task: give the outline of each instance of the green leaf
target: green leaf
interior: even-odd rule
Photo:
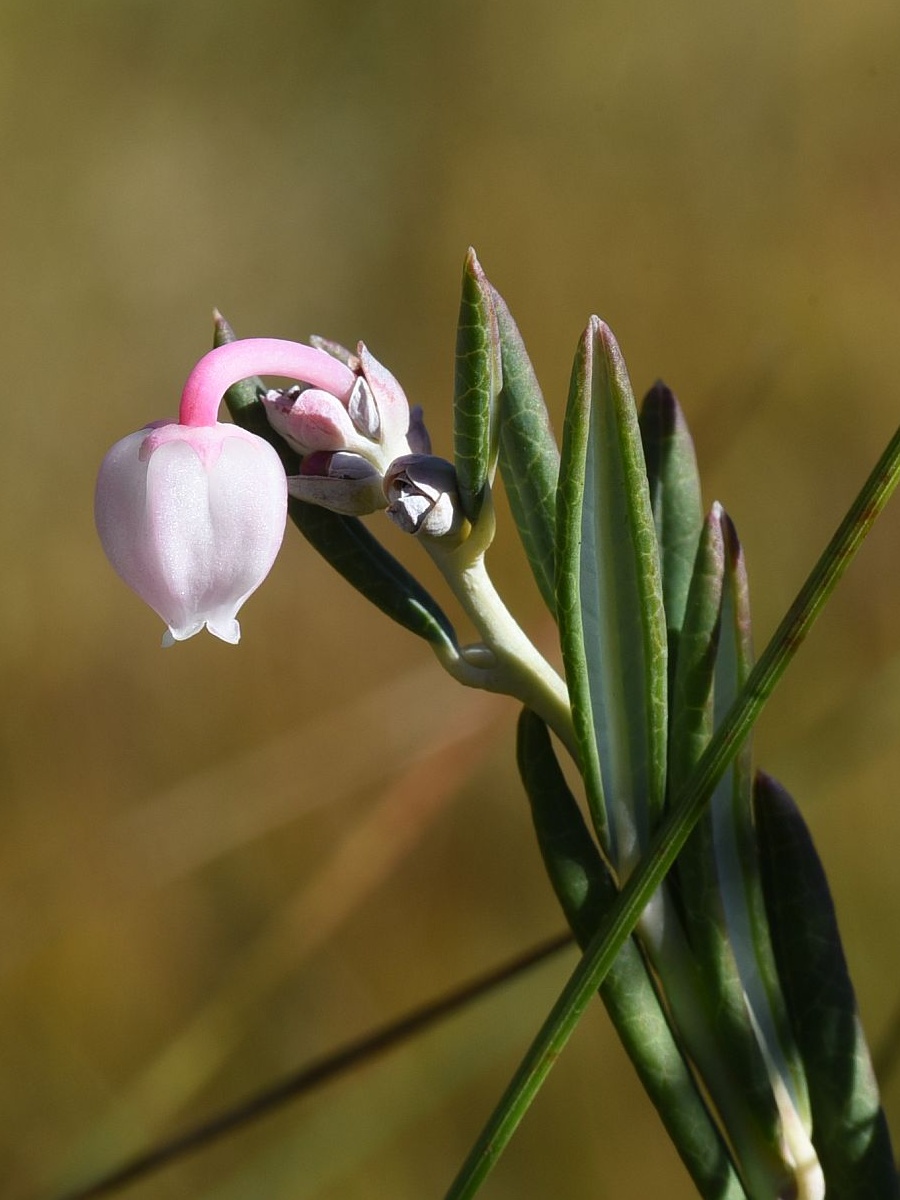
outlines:
[[[457,640],[453,626],[438,604],[422,586],[369,532],[360,520],[290,498],[289,515],[304,536],[323,557],[363,595],[399,624],[433,644],[457,647]],[[279,452],[288,474],[296,474],[299,459],[272,430],[258,396],[265,386],[257,376],[234,384],[225,394],[225,402],[235,423],[269,441]],[[214,345],[218,346],[235,340],[236,335],[224,318],[216,314]]]
[[[461,503],[466,516],[474,523],[477,519],[496,465],[497,455],[497,398],[501,384],[501,370],[498,329],[491,288],[471,247],[465,261],[457,332],[454,398],[454,451]]]
[[[540,387],[520,333],[502,297],[494,289],[492,293],[499,332],[502,369],[502,386],[499,396],[499,465],[513,516],[537,585],[551,613],[556,612],[555,573],[556,497],[559,469],[559,454]]]
[[[594,829],[606,856],[613,859],[613,848],[601,774],[598,741],[594,726],[586,637],[597,635],[595,614],[589,613],[586,621],[582,606],[580,585],[583,512],[586,506],[585,493],[586,464],[590,426],[590,326],[579,347],[573,367],[564,431],[557,502],[556,604],[561,647],[571,706],[573,725],[580,753],[579,764]]]
[[[647,394],[641,406],[639,424],[646,463],[650,496],[660,553],[662,585],[668,637],[670,683],[674,681],[678,646],[703,518],[700,481],[693,443],[684,415],[673,392],[659,380]]]
[[[667,648],[658,548],[634,400],[624,361],[609,328],[593,316],[576,353],[565,422],[558,494],[557,601],[563,653],[591,809],[597,832],[617,869],[626,874],[641,855],[662,812],[665,790],[667,721]]]
[[[724,1143],[676,1043],[638,947],[632,938],[627,940],[599,991],[616,1029],[701,1196],[709,1200],[742,1200],[745,1196]],[[616,895],[615,884],[594,843],[558,764],[545,723],[526,708],[519,719],[517,746],[518,765],[530,801],[536,833],[548,875],[574,934],[582,947],[587,945]]]
[[[739,1081],[745,1113],[739,1130],[726,1122],[744,1177],[753,1180],[766,1161],[765,1175],[756,1182],[759,1188],[781,1168],[780,1121],[768,1065],[747,1006],[747,991],[757,989],[755,979],[747,984],[743,975],[757,972],[745,919],[738,947],[728,913],[743,904],[746,884],[744,865],[736,859],[735,837],[729,826],[733,806],[744,804],[749,818],[749,763],[743,748],[717,787],[709,808],[692,832],[673,870],[671,882],[706,999],[710,1036],[717,1041],[721,1058],[730,1063]],[[738,675],[749,667],[736,643],[737,611],[747,620],[746,588],[735,580],[734,548],[724,510],[716,503],[704,523],[685,611],[673,693],[670,742],[670,793],[680,793],[706,749],[713,732],[714,708],[733,697]],[[723,1113],[734,1098],[711,1090]],[[722,856],[721,841],[730,852]],[[742,597],[736,605],[734,591]]]
[[[671,796],[681,790],[700,758],[713,732],[713,685],[721,624],[721,612],[725,567],[725,553],[721,507],[716,503],[703,524],[680,632],[680,648],[673,682],[670,721],[668,787]]]
[[[752,805],[753,785],[751,743],[749,737],[735,756],[730,769],[717,786],[709,810],[716,867],[727,929],[745,994],[770,1067],[787,1090],[792,1105],[808,1131],[810,1118],[809,1100],[802,1062],[791,1030],[772,945],[762,885]],[[753,660],[748,580],[742,548],[731,520],[723,514],[725,553],[725,581],[722,612],[722,633],[715,677],[715,727],[719,726],[744,686],[752,670]]]
[[[686,840],[710,800],[711,792],[762,711],[773,690],[807,636],[843,574],[900,483],[900,428],[897,429],[795,598],[689,780],[675,800],[634,873],[627,880],[542,1025],[447,1192],[445,1200],[471,1200],[494,1168],[627,940],[683,848]]]
[[[828,1197],[876,1197],[880,1200],[896,1200],[900,1193],[891,1142],[866,1041],[861,1027],[826,876],[801,813],[788,793],[772,779],[759,773],[755,782],[754,803],[759,839],[763,887],[778,968],[794,1034],[802,1057],[808,1083],[813,1125],[812,1138],[824,1171]]]

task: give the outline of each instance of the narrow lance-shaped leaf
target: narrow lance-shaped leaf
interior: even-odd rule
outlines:
[[[744,1200],[746,1195],[737,1177],[726,1146],[700,1094],[674,1038],[636,942],[627,941],[599,992],[615,1027],[703,1200]],[[574,934],[582,947],[589,942],[616,893],[614,882],[590,835],[556,759],[546,725],[526,708],[520,716],[517,744],[518,765],[531,805],[535,828],[548,875]]]
[[[496,466],[498,433],[497,398],[501,384],[501,368],[498,331],[492,291],[473,250],[469,249],[465,262],[457,332],[454,398],[454,448],[460,498],[465,515],[474,523],[477,519]]]
[[[727,926],[748,1004],[771,1073],[781,1117],[782,1135],[811,1196],[816,1194],[818,1167],[811,1161],[809,1096],[802,1061],[789,1021],[773,950],[761,879],[757,841],[752,812],[753,777],[751,744],[747,739],[715,793],[711,808],[716,863]],[[726,548],[726,584],[723,602],[723,636],[716,672],[715,722],[718,727],[748,678],[753,664],[748,582],[744,557],[734,526],[726,516],[723,528]]]
[[[646,463],[650,496],[660,553],[662,585],[668,638],[670,694],[675,675],[678,645],[703,519],[700,480],[693,443],[685,418],[675,394],[660,380],[647,393],[641,407],[639,424]]]
[[[670,719],[668,791],[675,796],[684,785],[709,742],[713,728],[713,683],[721,625],[721,612],[725,565],[725,554],[721,506],[714,504],[704,523],[696,552],[694,566],[681,627],[680,652],[674,678]]]
[[[590,428],[590,326],[579,346],[573,366],[564,430],[557,501],[556,576],[557,618],[560,629],[560,641],[571,705],[573,725],[580,752],[580,766],[593,826],[607,859],[615,861],[615,847],[604,795],[600,764],[598,740],[595,730],[591,698],[590,663],[586,638],[596,638],[597,624],[594,612],[586,615],[582,603],[580,586],[583,513],[585,506],[586,466]]]
[[[588,769],[588,792],[601,841],[608,837],[611,857],[623,878],[631,871],[661,814],[665,789],[667,717],[667,648],[658,549],[633,394],[622,356],[609,328],[593,316],[582,339],[574,365],[564,431],[558,503],[557,600],[563,652],[578,732]],[[599,759],[602,785],[592,778],[592,758]],[[598,797],[604,797],[609,834],[598,811]]]
[[[773,1178],[790,1179],[791,1172],[780,1151],[780,1121],[769,1073],[745,999],[745,990],[725,913],[716,858],[713,820],[709,810],[701,819],[680,854],[670,880],[705,995],[710,1037],[719,1045],[718,1055],[732,1065],[742,1093],[741,1128],[728,1126],[742,1173],[760,1189]],[[670,742],[670,794],[679,794],[710,741],[714,719],[714,680],[724,658],[734,674],[733,630],[723,629],[723,598],[732,583],[726,564],[725,512],[716,503],[704,523],[685,611],[673,691]],[[743,787],[743,772],[737,780],[730,769],[711,804],[731,805],[733,789]],[[714,1099],[724,1114],[735,1098],[714,1089]]]
[[[725,569],[725,552],[722,507],[716,502],[704,521],[684,613],[676,671],[673,679],[670,715],[668,773],[668,799],[679,795],[705,751],[713,733],[715,668],[719,649]],[[691,947],[700,962],[702,974],[713,994],[723,989],[720,970],[725,968],[740,986],[733,957],[728,951],[725,962],[720,962],[721,947],[727,941],[715,867],[711,821],[708,809],[696,825],[668,879],[679,907]]]
[[[456,647],[457,641],[453,626],[438,604],[422,586],[369,532],[360,520],[291,498],[287,509],[295,525],[319,553],[362,594],[395,621],[432,644]],[[289,473],[297,473],[297,455],[272,430],[258,396],[266,388],[260,378],[249,378],[234,385],[225,393],[225,402],[235,423],[267,439],[277,449]],[[235,340],[236,335],[224,318],[217,315],[213,345],[218,346]]]
[[[499,332],[502,368],[502,386],[499,396],[499,466],[513,516],[538,588],[552,614],[556,612],[555,573],[556,497],[559,469],[559,454],[542,393],[519,330],[502,298],[494,289],[493,297]]]
[[[871,1197],[880,1200],[897,1200],[900,1190],[891,1143],[865,1038],[861,1027],[826,876],[801,813],[788,793],[770,778],[760,773],[755,781],[754,800],[765,899],[778,969],[794,1036],[799,1047],[809,1087],[813,1142],[824,1171],[828,1197]]]

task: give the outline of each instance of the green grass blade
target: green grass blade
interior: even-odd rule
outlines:
[[[596,795],[605,796],[606,821],[597,830],[617,869],[625,875],[632,869],[662,812],[665,790],[667,719],[667,649],[658,548],[634,400],[624,361],[609,328],[593,317],[579,345],[574,365],[564,431],[558,503],[557,598],[563,653],[578,730],[586,751],[593,731],[603,786],[588,777],[593,819],[598,820]]]
[[[454,451],[460,498],[465,515],[475,523],[496,465],[498,428],[497,399],[501,384],[501,369],[498,331],[492,290],[474,253],[470,248],[465,262],[457,332],[454,397]]]
[[[630,938],[623,946],[599,992],[621,1040],[701,1196],[708,1200],[745,1200],[746,1195],[737,1176],[727,1148],[699,1092],[675,1040],[637,944]],[[594,843],[558,763],[544,721],[525,708],[519,719],[517,746],[518,765],[530,801],[536,833],[547,872],[568,921],[580,945],[587,945],[617,894],[615,884]]]
[[[826,877],[802,816],[788,793],[766,775],[757,776],[754,798],[761,851],[762,877],[776,957],[795,1039],[800,1049],[808,1081],[813,1123],[813,1142],[824,1169],[828,1197],[876,1197],[880,1200],[896,1200],[900,1192],[890,1139],[841,944],[836,917]]]
[[[519,331],[503,299],[493,290],[493,297],[499,332],[502,369],[502,386],[499,397],[499,466],[515,522],[537,585],[551,613],[556,613],[555,573],[556,497],[559,469],[559,453],[539,385]]]
[[[422,586],[369,532],[360,520],[290,498],[288,508],[291,519],[311,545],[354,587],[396,622],[432,644],[457,647],[457,639],[453,626],[438,604]],[[266,439],[278,450],[289,474],[298,472],[298,458],[272,430],[258,395],[265,386],[260,378],[250,378],[235,384],[225,393],[225,402],[235,423]],[[214,345],[218,346],[235,340],[235,333],[223,318],[216,317]]]

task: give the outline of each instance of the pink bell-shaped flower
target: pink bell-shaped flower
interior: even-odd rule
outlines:
[[[268,574],[281,544],[286,521],[287,481],[278,453],[267,441],[236,426],[216,422],[220,399],[232,383],[259,374],[285,375],[342,397],[349,396],[355,378],[348,368],[320,349],[275,339],[249,339],[217,347],[197,364],[184,387],[178,422],[158,422],[124,438],[109,451],[100,467],[95,496],[95,519],[103,548],[115,570],[168,624],[165,645],[191,637],[204,627],[230,644],[240,640],[237,611]]]
[[[95,519],[103,548],[118,575],[168,623],[165,646],[189,638],[204,628],[228,643],[237,643],[241,634],[236,612],[268,574],[282,542],[286,517],[286,477],[277,453],[262,439],[233,425],[189,426],[172,423],[146,428],[121,440],[107,454],[100,469],[95,496]]]

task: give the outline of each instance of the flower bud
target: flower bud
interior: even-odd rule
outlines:
[[[314,453],[304,458],[301,464],[301,475],[288,477],[288,493],[298,499],[321,506],[342,514],[361,516],[385,509],[386,503],[380,474],[365,458],[349,453]]]
[[[187,639],[204,628],[228,643],[237,643],[241,634],[236,615],[242,604],[267,576],[282,542],[286,517],[286,479],[277,452],[264,440],[237,427],[220,423],[192,426],[163,421],[125,437],[108,452],[100,468],[95,495],[95,519],[102,546],[115,571],[168,625],[163,645]]]
[[[292,387],[284,391],[269,390],[261,397],[270,425],[301,456],[320,451],[335,451],[355,448],[360,438],[346,406],[335,396],[321,389]]]
[[[452,537],[459,533],[465,520],[460,504],[454,467],[447,461],[431,455],[406,455],[396,460],[386,472],[384,480],[384,493],[388,500],[387,514],[404,532],[436,538]]]
[[[395,377],[359,342],[356,354],[337,343],[318,337],[311,338],[312,352],[340,363],[351,383],[333,392],[320,386],[298,386],[267,391],[261,398],[271,427],[302,457],[301,474],[289,480],[290,495],[347,515],[364,515],[385,508],[382,478],[392,463],[415,454],[430,454],[430,442],[419,407],[411,411],[403,389]],[[413,512],[417,505],[431,510],[437,501],[408,496],[393,516],[417,528],[428,515],[425,511]],[[440,524],[441,517],[433,516],[431,525]],[[309,347],[298,347],[308,355]]]
[[[365,458],[381,473],[399,455],[408,454],[411,448],[407,438],[411,418],[407,400],[398,382],[360,343],[358,355],[353,356],[342,347],[316,339],[316,348],[327,346],[332,355],[355,365],[355,377],[349,392],[337,395],[315,387],[291,387],[285,390],[271,389],[261,397],[271,427],[302,457],[322,451],[345,452]]]

